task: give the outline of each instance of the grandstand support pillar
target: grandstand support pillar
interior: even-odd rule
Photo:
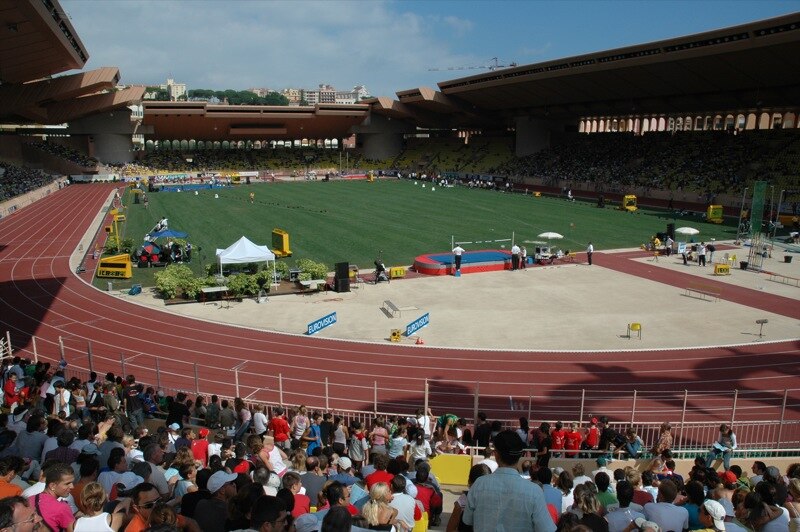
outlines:
[[[778,426],[778,431],[775,446],[778,450],[780,447],[782,433],[782,429],[784,424],[786,407],[788,396],[788,389],[785,389],[782,404],[780,422]]]
[[[478,418],[479,404],[480,386],[480,382],[477,382],[475,387],[473,407],[473,423],[477,423]]]
[[[378,392],[377,381],[372,381],[374,382],[373,387],[373,412],[376,416],[377,415],[378,409],[377,405],[378,399],[377,400]]]
[[[680,448],[682,443],[683,435],[683,430],[685,423],[686,412],[688,399],[688,390],[684,389],[684,395],[682,409],[681,420],[680,424],[681,430],[680,435],[678,439],[678,448]]]
[[[424,411],[423,415],[426,416],[428,415],[429,403],[429,382],[427,378],[426,377],[424,384]]]
[[[160,366],[159,362],[159,358],[156,358],[155,361],[156,377],[157,391],[161,390]]]
[[[60,354],[60,360],[65,360],[65,350],[64,346],[63,339],[60,335],[58,338]]]
[[[630,422],[631,426],[634,422],[636,407],[637,398],[638,390],[634,389],[632,400],[631,417]]]
[[[88,367],[90,372],[94,372],[93,365],[93,354],[91,341],[87,341],[87,351]]]
[[[6,345],[8,356],[13,358],[12,346],[11,342],[10,331],[6,330]]]
[[[125,361],[125,357],[124,353],[121,353],[120,355],[121,371],[121,375],[123,379],[126,377]]]
[[[585,389],[581,389],[581,399],[579,417],[579,422],[583,423],[584,417],[585,395]]]
[[[738,394],[739,390],[737,388],[734,392],[731,415],[730,424],[732,427],[735,421],[737,404],[738,400]]]
[[[38,352],[36,338],[35,336],[32,336],[32,345],[34,356],[34,362],[38,364]]]
[[[528,405],[527,418],[530,419],[531,419],[532,407],[532,393],[530,393],[529,396]]]
[[[195,391],[199,396],[200,392],[199,381],[199,376],[197,363],[193,363],[194,369]],[[238,398],[238,393],[237,396]]]
[[[329,403],[329,380],[327,376],[325,378],[325,408],[326,412],[330,412]]]
[[[279,373],[278,377],[279,381],[279,402],[280,406],[284,406],[283,387],[282,373]]]

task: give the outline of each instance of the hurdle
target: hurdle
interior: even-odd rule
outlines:
[[[494,246],[500,243],[500,247],[505,247],[505,243],[510,242],[513,247],[515,236],[515,232],[512,232],[511,238],[492,239],[464,241],[456,241],[454,235],[451,235],[450,249],[454,249],[458,245],[483,245]]]

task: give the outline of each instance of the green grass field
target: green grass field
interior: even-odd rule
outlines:
[[[387,265],[410,265],[419,254],[450,251],[451,235],[457,241],[510,239],[513,232],[518,243],[539,240],[536,235],[548,231],[564,234],[564,239],[551,241],[558,248],[582,251],[591,239],[596,250],[638,246],[674,221],[677,227],[688,225],[701,230],[696,240],[735,238],[735,226],[705,223],[699,216],[677,217],[664,211],[643,209],[633,214],[608,208],[599,210],[594,204],[462,188],[435,188],[405,180],[384,180],[371,183],[360,181],[305,182],[260,184],[211,191],[149,194],[149,209],[131,203],[130,194],[126,194],[127,218],[124,235],[138,243],[163,215],[169,218],[169,228],[187,232],[195,250],[191,266],[200,275],[204,263],[215,261],[215,248],[225,248],[243,235],[258,244],[271,246],[271,233],[274,227],[288,231],[293,257],[287,259],[292,265],[297,258],[306,258],[325,263],[332,272],[334,263],[342,261],[368,268],[381,252]],[[133,282],[151,285],[154,269],[134,269]],[[464,245],[469,250],[501,246],[482,245]],[[248,196],[251,191],[255,193],[255,202],[251,205]]]

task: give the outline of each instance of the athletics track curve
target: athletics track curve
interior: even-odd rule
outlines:
[[[447,409],[470,415],[478,386],[481,410],[508,413],[509,407],[533,411],[535,417],[570,418],[580,409],[581,390],[587,390],[593,402],[581,411],[609,413],[622,420],[631,416],[631,389],[640,390],[636,406],[639,421],[656,421],[679,413],[686,389],[692,396],[689,406],[700,419],[726,419],[732,390],[739,389],[738,419],[777,419],[786,389],[796,388],[800,371],[800,341],[690,350],[602,352],[556,352],[488,351],[372,344],[302,337],[203,322],[127,303],[90,286],[91,271],[79,277],[72,272],[68,261],[114,189],[110,184],[69,186],[0,221],[0,332],[10,331],[15,354],[33,357],[33,335],[39,356],[57,360],[61,336],[71,370],[88,368],[87,344],[91,342],[94,370],[120,372],[123,352],[127,371],[135,374],[140,382],[155,384],[157,365],[162,388],[194,390],[197,377],[202,393],[234,396],[234,369],[237,365],[241,395],[254,400],[325,406],[333,409],[407,411],[420,405],[428,379],[431,405],[437,413]],[[785,407],[786,420],[800,419],[800,402],[792,396]],[[786,308],[785,301],[773,299],[772,309],[790,316],[800,312],[800,304]],[[608,261],[606,267],[637,271],[620,258]],[[748,292],[740,290],[735,297],[747,304]]]

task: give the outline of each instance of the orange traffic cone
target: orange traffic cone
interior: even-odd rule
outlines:
[[[418,337],[415,343],[417,344],[415,345],[424,345],[425,343],[421,337]]]

